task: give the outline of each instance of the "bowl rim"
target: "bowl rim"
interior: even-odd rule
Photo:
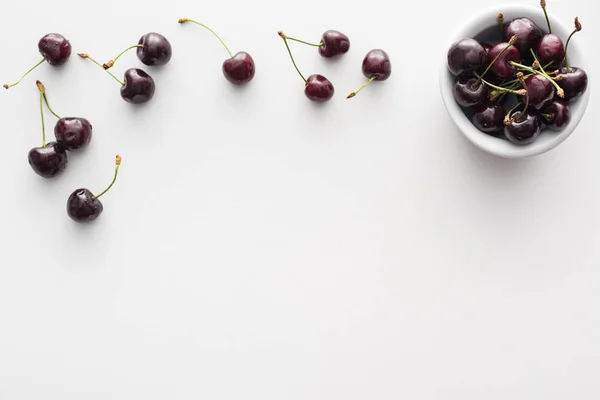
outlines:
[[[491,154],[505,158],[518,158],[529,157],[545,153],[555,148],[566,140],[575,130],[581,121],[588,105],[592,86],[592,81],[588,73],[588,87],[583,96],[575,102],[578,106],[574,111],[572,107],[571,122],[561,131],[555,133],[555,139],[523,146],[514,144],[504,139],[496,138],[478,130],[465,115],[463,110],[454,98],[453,91],[454,76],[449,72],[447,65],[447,50],[451,44],[467,37],[481,25],[484,19],[489,20],[499,13],[512,14],[523,12],[530,14],[538,13],[543,17],[543,10],[538,6],[508,4],[510,5],[498,5],[489,7],[472,16],[450,37],[444,50],[439,80],[441,95],[449,115],[464,136],[478,148]],[[551,13],[547,13],[555,33],[562,32],[572,32],[558,18]],[[569,45],[569,54],[581,54],[576,40]],[[589,68],[584,57],[578,57],[578,66],[589,72]]]

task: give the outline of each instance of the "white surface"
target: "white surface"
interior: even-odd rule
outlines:
[[[449,114],[462,133],[475,145],[491,154],[507,158],[519,158],[535,156],[550,151],[565,141],[576,129],[585,114],[592,91],[593,86],[592,82],[593,77],[588,76],[588,88],[578,100],[570,103],[571,118],[568,124],[559,132],[553,132],[547,129],[534,142],[527,145],[516,145],[505,139],[491,136],[482,132],[474,126],[454,97],[455,77],[447,70],[447,54],[443,54],[441,58],[443,62],[440,71],[440,87],[443,100]],[[498,25],[494,22],[501,11],[507,22],[517,18],[530,18],[542,28],[547,26],[543,11],[540,6],[522,5],[497,5],[484,10],[479,14],[473,16],[448,42],[452,44],[465,38],[479,36],[484,28]],[[585,71],[589,70],[588,51],[580,46],[574,38],[568,46],[569,60],[572,65],[577,65]],[[573,20],[567,26],[561,19],[549,12],[548,16],[551,22],[553,33],[566,40],[573,30]],[[500,40],[497,32],[495,36],[496,43]]]
[[[0,160],[3,187],[0,205],[0,400],[160,399],[361,400],[368,399],[455,400],[597,400],[600,395],[600,163],[597,124],[598,103],[592,95],[587,116],[569,140],[548,154],[525,160],[502,160],[476,149],[456,129],[443,106],[438,87],[438,59],[446,50],[445,40],[481,1],[416,2],[395,13],[382,3],[370,11],[364,3],[305,1],[300,4],[240,1],[201,3],[181,0],[143,5],[131,2],[12,2],[3,5],[1,80],[12,81],[37,60],[37,39],[51,30],[65,33],[77,51],[108,59],[151,29],[165,34],[175,47],[172,63],[162,70],[148,69],[158,84],[155,98],[144,108],[122,102],[116,82],[92,64],[74,57],[62,71],[43,66],[18,87],[0,92],[3,156]],[[40,142],[35,79],[43,80],[56,112],[85,116],[93,123],[95,137],[87,153],[72,158],[62,178],[49,183],[34,175],[26,161],[27,151]],[[333,64],[319,58],[315,49],[293,46],[303,72],[329,76],[338,91],[332,102],[319,108],[307,100],[276,30],[316,41],[329,27],[348,33],[352,42],[350,53]],[[250,51],[257,63],[256,79],[244,90],[233,88],[220,74],[225,51],[207,31],[175,23],[182,16],[200,19],[216,29],[233,49]],[[103,200],[105,212],[93,226],[75,225],[64,213],[68,193],[82,185],[96,192],[109,182],[116,153],[124,157],[119,183]],[[588,49],[592,69],[599,61],[594,41],[600,35],[596,2],[550,0],[551,11],[568,22],[579,14],[585,29],[576,39]],[[395,69],[391,78],[346,101],[343,96],[363,83],[359,65],[365,53],[378,46],[389,52]],[[114,71],[141,65],[133,53],[121,59]]]

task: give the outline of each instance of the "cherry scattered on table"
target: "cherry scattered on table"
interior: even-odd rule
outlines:
[[[60,66],[66,63],[69,59],[72,51],[72,47],[69,40],[62,35],[55,33],[49,33],[41,38],[38,43],[38,49],[43,58],[23,75],[19,80],[11,84],[4,84],[3,88],[8,89],[17,85],[31,72],[39,66],[45,61],[52,66]]]
[[[321,56],[325,58],[336,58],[348,52],[350,48],[350,41],[348,36],[336,30],[327,30],[322,35],[320,43],[313,43],[286,35],[286,39],[318,48],[318,51]]]
[[[112,59],[102,65],[106,69],[113,67],[117,60],[127,52],[132,49],[136,49],[136,53],[139,60],[144,64],[148,66],[163,66],[169,63],[172,57],[172,46],[166,37],[159,33],[152,32],[145,34],[139,39],[138,44],[134,45],[128,47]]]
[[[97,195],[94,195],[88,188],[79,188],[72,192],[67,201],[67,205],[66,207],[67,213],[72,220],[79,223],[84,223],[96,220],[101,214],[104,208],[99,198],[108,192],[112,187],[116,181],[122,160],[121,156],[117,155],[115,162],[115,168],[113,180],[110,184],[104,191]]]
[[[362,62],[362,69],[363,75],[367,77],[368,79],[361,87],[347,96],[348,99],[354,97],[369,84],[374,81],[385,81],[391,76],[392,68],[389,55],[383,50],[379,49],[373,49],[367,53]]]
[[[181,18],[177,21],[181,24],[189,22],[200,26],[206,29],[214,35],[221,43],[224,46],[230,57],[223,62],[222,67],[222,71],[226,79],[231,83],[235,85],[245,85],[253,79],[255,75],[255,63],[252,57],[248,52],[240,51],[235,54],[233,54],[229,48],[216,32],[204,24],[188,18]]]

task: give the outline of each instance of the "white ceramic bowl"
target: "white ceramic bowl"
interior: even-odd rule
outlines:
[[[520,17],[526,17],[532,20],[546,33],[547,25],[542,9],[538,6],[506,5],[487,9],[465,22],[455,36],[449,39],[445,48],[440,74],[440,89],[446,107],[450,116],[463,134],[475,145],[486,152],[505,158],[517,158],[528,157],[544,153],[556,147],[563,142],[573,133],[583,116],[588,104],[592,85],[589,66],[583,52],[578,44],[578,35],[586,35],[585,26],[583,31],[576,34],[571,41],[568,52],[570,65],[583,68],[588,75],[588,87],[583,96],[570,105],[571,111],[571,120],[561,132],[555,132],[545,129],[536,141],[528,145],[516,145],[504,139],[494,137],[486,134],[477,129],[454,99],[453,90],[455,79],[448,69],[447,64],[447,51],[453,43],[463,39],[476,36],[488,28],[497,27],[496,18],[499,13],[504,13],[505,23]],[[566,43],[567,38],[574,28],[573,20],[575,16],[565,16],[560,19],[551,14],[549,16],[553,32],[559,36]],[[498,36],[497,43],[500,35],[498,31]]]

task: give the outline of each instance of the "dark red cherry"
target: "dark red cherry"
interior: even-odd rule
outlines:
[[[535,50],[538,43],[542,36],[542,31],[530,18],[518,18],[509,22],[504,29],[504,41],[508,42],[512,36],[517,35],[517,40],[515,44],[523,57],[529,57],[531,48]]]
[[[506,41],[495,45],[488,51],[487,60],[488,65],[506,48],[506,50],[495,62],[490,69],[497,78],[504,79],[511,78],[515,73],[515,67],[510,64],[511,61],[519,63],[521,60],[521,55],[518,49],[513,44],[507,48],[508,44]]]
[[[83,148],[87,146],[91,140],[92,136],[92,126],[88,120],[84,118],[74,117],[60,118],[56,124],[54,129],[54,133],[57,140],[67,151],[75,151]]]
[[[318,102],[325,102],[329,100],[333,97],[334,93],[334,86],[328,79],[321,75],[317,74],[313,74],[307,78],[305,89],[305,94],[311,101]]]
[[[504,128],[504,120],[506,112],[502,106],[495,103],[485,103],[477,108],[472,117],[472,122],[474,126],[482,132],[491,134],[499,132]]]
[[[59,142],[50,142],[43,146],[34,148],[29,151],[28,158],[29,163],[35,173],[44,178],[53,178],[62,172],[66,167],[68,161],[67,158],[67,153],[64,147]]]
[[[563,129],[569,122],[571,118],[571,114],[570,107],[562,100],[555,98],[549,106],[542,110],[541,115],[542,119],[546,124],[548,128],[555,131],[559,131]]]
[[[379,81],[383,81],[389,78],[391,74],[391,64],[389,56],[384,50],[378,49],[370,50],[363,60],[362,69],[363,74],[368,78],[375,77],[375,80]]]
[[[541,133],[542,126],[540,118],[535,112],[534,110],[528,110],[524,115],[522,111],[516,111],[512,116],[512,120],[509,124],[505,126],[504,133],[508,140],[515,144],[524,145],[534,142]]]
[[[588,78],[586,72],[581,68],[572,67],[569,69],[564,67],[559,70],[562,77],[562,79],[557,81],[558,85],[563,89],[565,95],[564,100],[568,103],[572,102],[580,98],[585,92],[588,86]]]
[[[565,55],[565,48],[562,40],[556,34],[547,34],[542,37],[537,46],[536,53],[540,62],[547,71],[557,70],[564,59]]]
[[[90,222],[96,219],[103,211],[103,206],[99,199],[95,198],[93,194],[89,189],[81,188],[74,191],[69,197],[67,201],[67,213],[71,219],[77,222]]]
[[[70,42],[63,36],[56,33],[49,33],[41,38],[38,43],[38,47],[39,51],[49,64],[56,66],[65,64],[70,57],[72,49]]]
[[[334,30],[328,30],[323,33],[321,40],[322,45],[318,49],[320,55],[326,58],[330,58],[339,55],[347,53],[350,47],[350,42],[348,36],[338,31]]]
[[[137,48],[137,55],[141,62],[149,66],[161,66],[167,64],[170,60],[172,56],[172,47],[169,41],[161,34],[155,32],[151,32],[142,36],[139,40],[138,44],[143,46]]]
[[[471,107],[479,105],[483,103],[488,99],[489,91],[488,87],[475,77],[463,76],[457,78],[454,87],[454,96],[457,103],[463,107]]]
[[[238,85],[246,84],[252,80],[255,74],[255,64],[253,59],[249,53],[241,51],[223,62],[222,70],[227,80],[231,83]]]
[[[147,103],[153,97],[155,90],[155,85],[153,79],[147,73],[142,70],[134,68],[132,68],[125,71],[124,78],[125,85],[121,89],[121,95],[124,100],[130,103],[137,104]]]
[[[554,98],[555,88],[547,78],[538,74],[533,74],[525,79],[525,83],[529,98],[529,105],[537,110],[541,110],[550,104]]]
[[[450,48],[447,55],[448,63],[448,67],[451,73],[456,76],[461,75],[466,72],[471,72],[481,67],[485,64],[487,57],[487,53],[484,47],[478,42],[472,38],[468,38],[455,43]]]

